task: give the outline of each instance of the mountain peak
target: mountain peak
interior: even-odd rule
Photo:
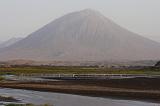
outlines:
[[[81,13],[94,14],[100,14],[100,12],[96,10],[88,8],[89,9],[85,9],[80,11]]]
[[[98,11],[90,8],[85,9],[80,11],[87,12],[96,12]]]

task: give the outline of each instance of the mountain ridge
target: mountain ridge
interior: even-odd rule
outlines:
[[[4,48],[10,46],[19,41],[23,39],[22,37],[12,37],[14,38],[10,38],[9,40],[1,42],[0,44],[0,48]]]

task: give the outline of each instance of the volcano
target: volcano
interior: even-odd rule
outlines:
[[[143,37],[124,28],[118,25],[111,20],[107,18],[99,12],[91,9],[87,9],[81,11],[70,13],[59,18],[55,20],[36,31],[25,38],[5,48],[0,49],[0,60],[6,60],[25,59],[29,60],[48,61],[106,61],[113,60],[117,61],[126,60],[154,60],[160,59],[160,43],[154,41],[147,38]]]

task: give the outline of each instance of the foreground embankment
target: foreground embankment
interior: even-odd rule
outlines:
[[[42,91],[53,92],[65,93],[83,95],[90,96],[109,97],[124,99],[131,99],[142,100],[158,102],[160,101],[160,88],[159,81],[160,83],[160,78],[132,78],[128,79],[117,79],[97,80],[77,80],[59,81],[39,82],[15,82],[11,81],[7,82],[2,82],[0,83],[0,87],[9,88],[23,89],[32,90]]]

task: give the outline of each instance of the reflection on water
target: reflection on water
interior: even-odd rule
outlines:
[[[67,94],[51,93],[46,92],[32,91],[26,90],[8,89],[0,89],[0,95],[12,96],[16,98],[16,99],[23,100],[21,101],[25,103],[42,104],[46,103],[50,104],[54,104],[54,106],[158,106],[158,104],[152,103],[148,103],[136,101],[126,100],[117,100],[104,98],[94,97],[90,97],[74,95]]]

